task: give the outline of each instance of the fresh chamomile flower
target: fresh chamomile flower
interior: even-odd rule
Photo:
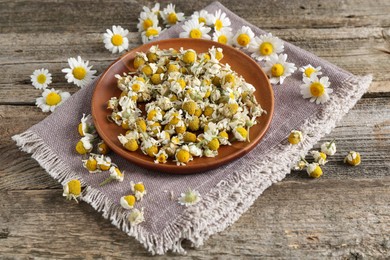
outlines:
[[[133,209],[136,202],[136,199],[134,195],[128,195],[126,196],[122,196],[120,199],[120,205],[125,209]]]
[[[75,179],[73,179],[66,183],[63,187],[63,196],[67,197],[65,198],[69,200],[70,200],[74,199],[77,203],[78,202],[77,197],[78,199],[81,195],[81,183],[79,180]]]
[[[269,33],[269,34],[260,35],[259,37],[256,36],[249,47],[249,51],[254,53],[250,55],[257,60],[259,61],[264,60],[269,60],[271,55],[274,54],[282,53],[284,50],[284,46],[283,41]]]
[[[301,142],[303,138],[302,132],[297,130],[292,130],[289,135],[288,140],[289,143],[295,145]]]
[[[330,84],[329,79],[328,77],[322,77],[319,79],[316,74],[312,74],[310,78],[305,77],[303,78],[304,84],[300,86],[301,90],[301,94],[303,95],[303,98],[310,98],[310,102],[316,102],[316,104],[322,104],[328,101],[329,99],[329,94],[333,92],[333,90],[329,88]]]
[[[212,15],[210,14],[205,10],[198,11],[196,11],[191,15],[191,19],[195,19],[199,21],[199,23],[203,23],[205,25],[211,25],[212,23]]]
[[[85,136],[88,132],[90,134],[94,134],[95,132],[95,127],[93,126],[92,117],[89,113],[89,115],[83,114],[83,116],[81,119],[81,121],[78,126],[78,131],[81,137]]]
[[[119,182],[122,182],[124,179],[124,175],[117,166],[113,165],[114,166],[111,166],[109,170],[110,174],[110,176],[101,183],[98,185],[102,186],[115,180]]]
[[[327,155],[325,153],[313,150],[314,151],[310,151],[310,152],[314,159],[314,161],[320,165],[325,165],[327,163],[326,158],[327,160]]]
[[[127,29],[123,29],[121,26],[117,26],[113,25],[112,27],[112,31],[109,29],[106,30],[106,33],[104,33],[104,39],[103,41],[105,45],[105,48],[112,52],[113,53],[120,53],[125,50],[127,50],[129,45],[127,36],[129,32]]]
[[[174,6],[171,2],[166,8],[164,8],[162,12],[160,12],[162,18],[167,26],[168,27],[170,27],[174,25],[179,22],[184,20],[184,13],[177,13],[175,10],[175,4]]]
[[[154,12],[148,11],[150,12],[144,11],[140,13],[140,17],[138,18],[139,22],[137,25],[138,31],[141,32],[146,31],[148,28],[153,27],[157,27],[159,24],[158,17]]]
[[[334,140],[330,141],[332,142],[324,142],[321,146],[321,152],[325,153],[327,155],[331,156],[335,154],[337,150],[336,148],[336,144]]]
[[[295,65],[286,61],[287,59],[287,54],[280,54],[278,55],[274,54],[269,57],[269,60],[265,62],[264,68],[266,72],[269,77],[272,84],[276,84],[278,83],[283,84],[284,80],[293,73],[296,69]]]
[[[31,76],[30,76],[32,84],[36,89],[46,89],[49,84],[52,83],[52,77],[48,70],[43,68],[41,69],[35,70]]]
[[[129,223],[130,221],[131,226],[135,226],[143,222],[144,222],[144,212],[143,207],[141,210],[135,209],[132,210],[128,217]]]
[[[232,42],[233,45],[238,47],[247,48],[248,48],[252,41],[255,36],[255,35],[249,26],[242,26],[236,33],[233,37]]]
[[[233,35],[232,31],[230,27],[226,27],[218,31],[215,31],[213,34],[212,40],[220,43],[230,45],[232,42]]]
[[[147,194],[144,184],[141,182],[135,183],[132,181],[131,180],[130,185],[132,192],[134,192],[135,196],[138,201],[142,200],[143,196]]]
[[[46,89],[43,91],[42,96],[36,99],[36,105],[44,112],[53,112],[56,108],[57,106],[61,105],[64,101],[70,97],[70,93],[66,92],[63,92],[59,90],[55,90],[54,88],[50,89],[52,90]]]
[[[216,31],[219,31],[226,27],[228,27],[231,25],[231,21],[230,20],[227,16],[226,13],[221,11],[221,9],[218,9],[211,17],[211,23],[214,27],[215,32]]]
[[[193,205],[197,203],[201,200],[201,196],[199,192],[198,191],[189,189],[189,190],[184,193],[181,193],[181,195],[178,199],[179,204],[183,205],[187,207]]]
[[[354,151],[350,151],[346,157],[345,156],[344,163],[347,163],[352,166],[356,166],[360,164],[361,162],[361,158],[360,153]]]
[[[321,68],[321,66],[315,67],[309,64],[310,65],[303,66],[298,70],[302,72],[302,76],[305,77],[309,78],[314,74],[318,76],[318,75],[322,75]]]
[[[309,176],[309,177],[314,178],[318,178],[322,176],[323,172],[321,168],[318,163],[311,163],[307,165],[307,172]]]
[[[187,21],[183,24],[181,28],[185,30],[179,34],[180,39],[181,38],[186,38],[205,39],[211,39],[210,35],[207,34],[211,31],[211,28],[206,26],[205,27],[203,23],[199,23],[198,19],[192,19]]]
[[[83,155],[92,151],[93,147],[93,144],[92,144],[95,138],[95,136],[91,134],[86,133],[85,136],[80,139],[76,145],[75,149],[79,154]]]
[[[87,85],[91,80],[95,78],[94,74],[96,73],[96,70],[92,70],[90,69],[94,66],[88,66],[89,62],[90,61],[84,61],[79,55],[76,60],[76,58],[69,58],[68,61],[70,68],[61,69],[63,73],[66,73],[65,77],[69,83],[73,82],[76,85],[82,88],[83,87]]]
[[[146,30],[141,33],[142,42],[145,43],[147,43],[153,39],[159,36],[161,32],[161,27],[157,26],[153,27],[150,27]]]

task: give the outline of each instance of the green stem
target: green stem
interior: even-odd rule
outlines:
[[[98,185],[101,187],[109,183],[113,180],[110,176],[109,178],[106,179],[101,183]]]
[[[331,145],[335,142],[335,139],[334,139],[327,145],[327,149],[330,149]]]

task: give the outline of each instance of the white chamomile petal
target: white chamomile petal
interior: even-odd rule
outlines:
[[[316,104],[322,104],[328,101],[329,99],[329,94],[333,92],[333,90],[329,88],[330,84],[328,77],[323,77],[319,80],[317,76],[318,75],[312,74],[310,78],[303,78],[304,84],[300,86],[301,92],[303,96],[303,98],[309,98],[311,103],[312,102],[316,102]]]
[[[259,37],[255,37],[249,47],[249,51],[253,53],[250,55],[258,61],[265,60],[265,61],[269,60],[271,55],[281,53],[285,50],[284,49],[283,41],[269,33],[270,34],[260,35]]]
[[[308,78],[310,78],[313,74],[318,75],[316,76],[322,75],[321,68],[321,66],[315,67],[309,64],[309,65],[304,66],[298,69],[302,72],[302,76]]]
[[[272,84],[276,84],[278,83],[283,84],[285,78],[289,76],[293,73],[294,73],[296,69],[295,64],[287,62],[287,54],[274,54],[270,56],[268,62],[267,60],[264,66],[264,69],[269,77]]]
[[[171,2],[166,8],[165,7],[161,13],[161,16],[168,28],[174,25],[179,22],[184,20],[184,13],[177,13],[175,10],[175,4],[174,6]]]
[[[63,73],[66,73],[65,78],[67,79],[68,83],[73,83],[81,88],[85,86],[89,83],[95,78],[94,74],[96,73],[96,70],[92,70],[90,69],[94,66],[88,66],[89,62],[89,61],[83,61],[79,55],[76,60],[76,58],[69,58],[68,61],[70,68],[61,69]]]
[[[333,141],[329,142],[324,142],[321,146],[321,152],[326,153],[324,154],[329,155],[331,156],[335,154],[337,150],[336,145],[337,144]]]
[[[201,10],[200,12],[196,11],[191,15],[191,19],[195,19],[199,21],[199,23],[203,23],[204,25],[208,25],[208,26],[212,24],[212,15],[210,14],[205,10]]]
[[[31,76],[30,76],[32,84],[36,89],[46,89],[49,84],[52,83],[52,77],[48,70],[43,68],[41,69],[35,70]]]
[[[181,193],[181,195],[178,200],[179,204],[183,205],[187,207],[193,205],[197,203],[201,200],[201,196],[199,192],[198,191],[189,189],[189,190],[184,193]]]
[[[124,29],[120,26],[114,26],[116,25],[112,26],[112,31],[108,29],[107,28],[107,33],[104,34],[104,39],[103,41],[105,45],[105,48],[112,52],[113,53],[120,53],[125,50],[127,50],[129,45],[127,36],[129,32],[128,30]]]
[[[207,39],[211,39],[210,35],[207,34],[211,31],[211,27],[205,27],[203,23],[199,23],[198,19],[192,19],[187,21],[181,27],[185,30],[179,34],[180,39],[181,38],[188,38]]]
[[[233,38],[233,45],[238,47],[247,48],[248,48],[252,41],[255,35],[254,34],[250,27],[246,26],[242,26],[236,33]]]
[[[219,31],[226,27],[227,27],[231,26],[231,22],[229,18],[227,17],[226,13],[222,12],[221,9],[219,9],[213,14],[211,19],[211,23],[214,27],[215,32],[216,31]]]
[[[233,35],[232,31],[230,27],[225,27],[219,31],[215,31],[213,34],[212,40],[220,43],[229,45],[232,44]]]
[[[42,94],[42,96],[36,99],[36,105],[44,112],[53,112],[56,108],[57,106],[61,105],[64,101],[70,97],[70,94],[67,92],[61,92],[60,90],[56,90],[54,88],[50,89],[45,89]]]
[[[133,209],[131,212],[128,217],[129,223],[130,221],[131,226],[135,226],[143,222],[144,222],[144,211],[142,207],[141,211],[137,209]]]

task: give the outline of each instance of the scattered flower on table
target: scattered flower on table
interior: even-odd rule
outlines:
[[[136,197],[133,195],[129,195],[121,197],[120,202],[121,206],[125,209],[133,209],[136,202]]]
[[[153,39],[159,36],[162,30],[161,27],[157,26],[153,27],[149,27],[145,32],[144,30],[141,34],[141,38],[143,43],[147,43]]]
[[[325,165],[327,162],[327,155],[325,153],[313,150],[314,151],[310,151],[310,152],[314,159],[314,161],[320,165]]]
[[[95,138],[95,136],[91,134],[86,133],[85,136],[80,139],[77,143],[75,148],[78,153],[82,155],[86,154],[92,151],[93,147],[93,142]]]
[[[211,15],[211,25],[213,25],[215,31],[219,31],[223,29],[224,28],[229,27],[231,26],[231,22],[229,18],[227,17],[226,13],[222,12],[221,9],[220,9],[215,12],[215,13]]]
[[[321,168],[318,163],[311,163],[307,165],[307,172],[309,176],[309,177],[314,178],[318,178],[322,176],[323,172]]]
[[[293,73],[294,73],[297,68],[296,68],[294,63],[291,63],[287,62],[287,54],[272,54],[269,58],[269,60],[265,62],[264,69],[266,73],[269,77],[270,79],[270,83],[275,84],[283,84],[284,80]]]
[[[292,130],[289,135],[288,138],[288,142],[293,145],[295,145],[299,143],[303,140],[303,136],[301,131],[296,130]]]
[[[129,32],[127,29],[123,29],[121,26],[117,26],[113,25],[112,30],[108,29],[107,29],[105,34],[104,32],[104,39],[103,41],[105,45],[105,48],[112,52],[113,54],[116,53],[120,53],[128,49],[129,43],[128,45],[128,40],[127,36]]]
[[[346,157],[345,156],[344,163],[347,163],[352,166],[356,166],[360,164],[361,162],[361,158],[360,153],[354,151],[350,151]]]
[[[104,141],[105,140],[101,140],[97,145],[97,149],[98,153],[103,154],[101,155],[105,155],[109,153],[110,152],[110,148],[108,146]]]
[[[316,102],[316,104],[322,104],[328,101],[329,99],[329,94],[333,92],[333,91],[330,87],[329,89],[330,84],[329,79],[328,77],[324,77],[318,78],[316,74],[312,74],[310,78],[304,77],[303,76],[303,80],[304,84],[300,86],[301,90],[301,94],[303,95],[303,98],[310,98],[310,102]]]
[[[77,59],[72,57],[68,59],[68,64],[70,68],[61,69],[63,73],[66,73],[65,78],[67,79],[68,83],[72,83],[72,82],[76,85],[81,88],[85,86],[92,81],[95,77],[96,70],[92,70],[90,69],[94,66],[87,66],[89,65],[89,61],[85,61],[79,56],[78,55]]]
[[[130,184],[132,192],[134,192],[135,196],[138,201],[142,200],[142,199],[146,194],[147,192],[143,183],[144,182],[133,183],[135,182],[131,181]]]
[[[31,76],[30,76],[32,84],[36,89],[45,89],[49,86],[48,85],[52,83],[52,77],[48,70],[43,68],[41,69],[35,70]]]
[[[167,27],[170,27],[174,25],[179,22],[184,20],[184,13],[179,12],[178,14],[175,10],[175,4],[174,6],[171,2],[169,5],[160,12],[162,18]]]
[[[230,27],[226,27],[222,29],[213,33],[212,40],[217,42],[220,43],[230,45],[232,44],[233,36],[233,35],[232,31]]]
[[[335,140],[330,141],[332,142],[324,142],[321,146],[321,152],[325,153],[327,155],[331,156],[335,154],[337,150],[336,147],[336,145]]]
[[[191,19],[195,19],[198,20],[199,23],[203,23],[203,24],[208,26],[212,25],[212,18],[213,18],[211,14],[210,14],[205,10],[198,11],[196,11],[191,15]]]
[[[42,94],[42,96],[36,99],[36,105],[44,112],[52,112],[67,99],[70,97],[70,93],[66,92],[63,92],[59,90],[55,90],[54,88],[50,89],[45,89]]]
[[[79,180],[75,179],[73,179],[66,183],[63,187],[63,195],[64,197],[65,195],[66,199],[70,200],[74,199],[78,204],[78,198],[81,197],[81,183]]]
[[[124,178],[124,173],[122,173],[118,167],[114,165],[112,166],[111,166],[109,170],[110,174],[110,176],[101,183],[98,185],[103,186],[115,180],[119,182],[123,182]]]
[[[249,26],[242,26],[235,34],[233,37],[232,44],[235,46],[243,48],[248,48],[253,40],[255,36],[255,35]]]
[[[274,54],[278,54],[283,52],[284,50],[284,45],[282,40],[277,37],[273,36],[270,32],[269,34],[260,35],[255,37],[249,47],[249,51],[252,52],[251,57],[259,61],[266,60],[264,61],[270,60],[270,56]]]
[[[141,210],[135,209],[132,210],[128,217],[129,223],[130,221],[131,226],[135,226],[145,221],[144,214],[144,212],[143,207]]]
[[[81,137],[85,136],[87,134],[95,134],[96,132],[95,128],[93,124],[92,117],[90,114],[86,115],[87,114],[83,114],[83,116],[80,121],[81,121],[78,126],[78,131]]]
[[[308,78],[310,78],[313,74],[318,75],[316,76],[322,75],[321,68],[321,66],[315,67],[314,68],[311,64],[304,66],[298,70],[302,72],[302,76]]]
[[[303,155],[298,162],[292,167],[293,170],[300,171],[306,168],[308,164],[308,162],[304,159]]]
[[[178,200],[179,204],[183,205],[187,207],[193,205],[197,203],[201,200],[201,196],[199,192],[198,191],[189,189],[189,190],[184,193],[181,193],[181,195]]]
[[[150,10],[146,11],[144,9],[144,11],[140,13],[140,17],[138,18],[139,22],[137,25],[138,31],[141,32],[145,31],[149,28],[153,27],[157,27],[159,24],[158,15],[154,13],[154,12]]]
[[[187,21],[181,26],[184,31],[179,34],[180,39],[181,38],[188,38],[205,39],[209,40],[212,38],[208,34],[211,30],[211,28],[204,25],[204,23],[199,23],[198,19],[192,19]]]

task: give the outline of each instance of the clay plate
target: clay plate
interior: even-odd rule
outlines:
[[[269,127],[273,115],[274,107],[274,97],[272,88],[266,75],[256,62],[248,56],[235,48],[217,43],[212,41],[193,39],[168,39],[154,42],[143,45],[126,53],[107,68],[100,78],[95,88],[92,99],[92,114],[95,126],[100,136],[114,152],[132,162],[145,168],[170,173],[183,174],[203,172],[226,164],[231,161],[240,157],[247,153],[257,145]],[[116,86],[117,82],[115,75],[130,71],[135,71],[133,64],[133,60],[137,52],[147,52],[152,45],[158,45],[160,49],[176,48],[193,49],[199,52],[205,52],[213,46],[223,48],[224,57],[220,62],[229,64],[233,70],[244,77],[246,81],[254,85],[256,89],[255,94],[257,100],[260,104],[267,112],[259,118],[259,123],[251,128],[250,133],[250,138],[251,142],[233,142],[231,146],[221,146],[218,156],[213,158],[201,157],[196,157],[185,166],[178,166],[171,160],[165,164],[156,164],[151,157],[145,155],[139,150],[135,152],[130,152],[124,149],[117,137],[120,133],[124,134],[125,130],[115,124],[108,121],[106,116],[110,115],[110,111],[106,109],[108,100],[114,96],[119,96],[121,92]]]

